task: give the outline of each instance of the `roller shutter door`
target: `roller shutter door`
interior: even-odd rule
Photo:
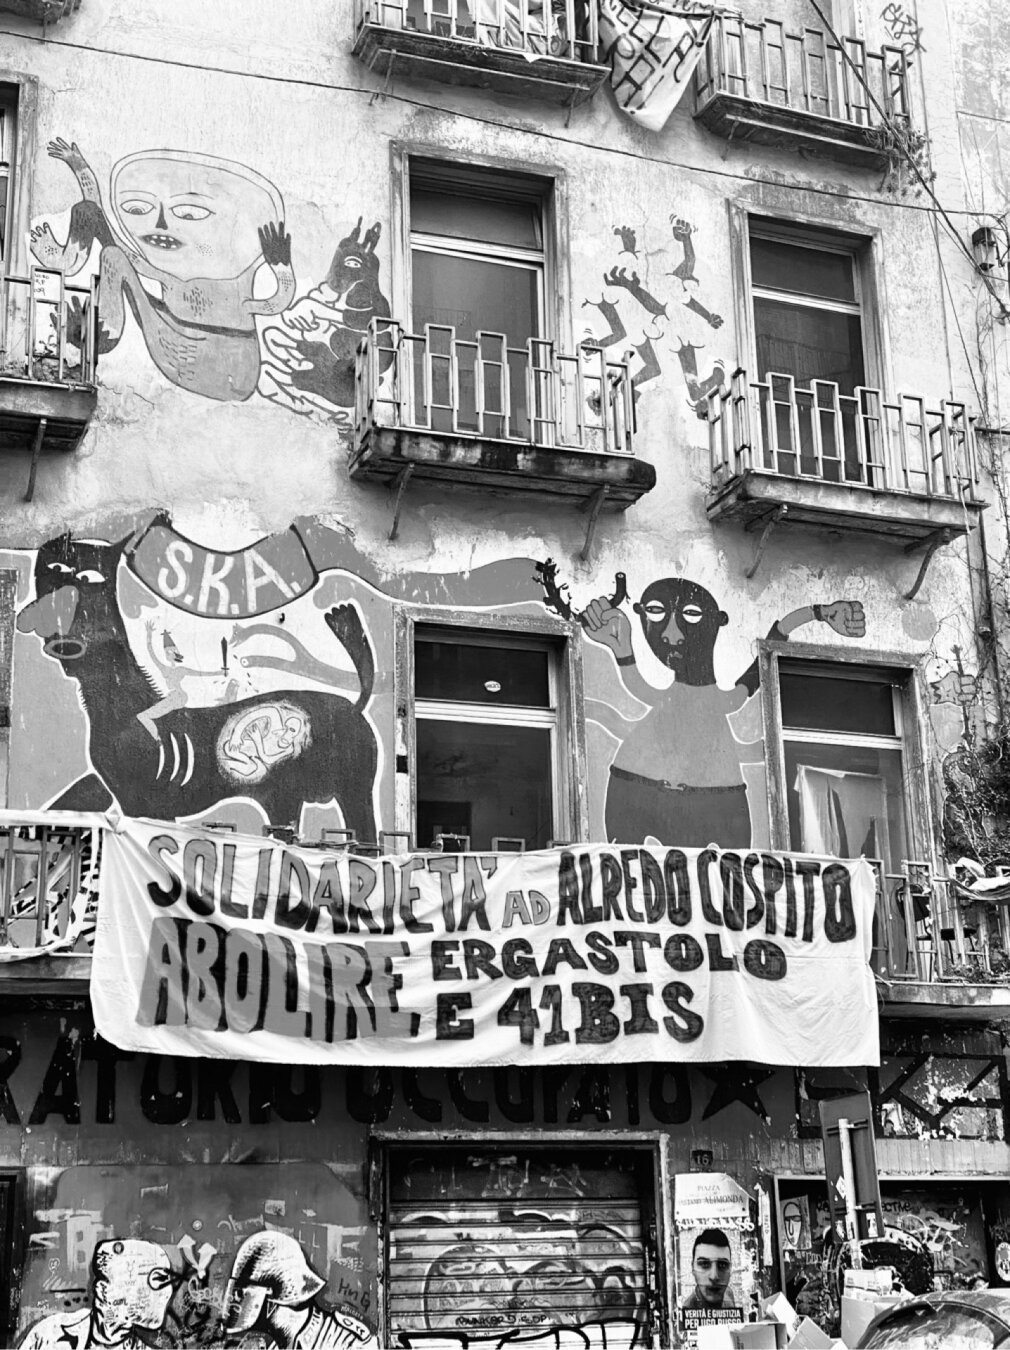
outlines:
[[[652,1345],[656,1281],[653,1160],[650,1153],[622,1149],[533,1147],[482,1149],[477,1147],[399,1148],[388,1154],[386,1246],[386,1344],[412,1346],[467,1338],[471,1347],[521,1342],[549,1332],[577,1332],[579,1343],[614,1350]]]

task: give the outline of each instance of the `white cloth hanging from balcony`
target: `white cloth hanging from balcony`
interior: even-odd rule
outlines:
[[[689,85],[708,38],[717,11],[713,6],[696,3],[692,0],[665,0],[662,7],[654,0],[599,0],[600,50],[612,66],[611,84],[620,109],[633,120],[650,131],[661,131]]]
[[[846,857],[869,849],[888,858],[889,852],[885,780],[876,775],[836,770],[800,764],[797,768],[795,787],[799,796],[801,829],[804,848],[812,853]]]

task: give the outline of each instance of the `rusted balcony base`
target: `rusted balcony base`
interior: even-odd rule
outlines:
[[[623,511],[656,485],[655,467],[630,456],[567,450],[485,438],[475,438],[407,429],[372,426],[361,436],[350,463],[350,476],[356,480],[392,484],[411,466],[413,481],[431,481],[489,491],[533,493],[557,499],[586,501],[603,488],[607,489],[601,509]]]
[[[714,133],[729,140],[754,142],[792,150],[800,149],[866,169],[884,169],[888,162],[888,155],[874,140],[875,134],[872,128],[834,118],[731,94],[718,92],[697,109],[694,117]]]
[[[796,525],[836,531],[885,536],[906,543],[923,543],[944,530],[952,537],[966,534],[985,504],[975,499],[963,503],[955,498],[893,492],[845,484],[809,480],[750,470],[713,489],[706,502],[707,514],[712,521],[735,520],[745,524],[758,523],[786,506],[779,528]]]
[[[74,13],[80,6],[81,0],[0,0],[0,12],[10,13],[45,24],[53,23]]]
[[[0,375],[0,451],[29,451],[32,457],[26,473],[26,500],[32,500],[38,461],[42,452],[57,451],[68,452],[76,449],[84,435],[97,404],[97,391],[94,387],[57,384]]]
[[[1010,1018],[1010,985],[998,985],[967,982],[911,981],[878,979],[878,992],[882,1003],[881,1014],[891,1018],[934,1018],[948,1022],[986,1022]]]
[[[364,22],[359,29],[353,51],[372,71],[389,79],[396,75],[482,89],[573,106],[589,100],[610,74],[609,67],[555,56],[531,54],[517,48],[505,48],[375,23]]]

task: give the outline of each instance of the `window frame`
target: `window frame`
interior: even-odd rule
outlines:
[[[427,706],[436,703],[447,709],[480,707],[484,724],[544,726],[543,709],[527,708],[528,717],[493,716],[496,706],[415,699],[414,655],[417,632],[462,630],[474,637],[501,638],[503,646],[529,644],[541,649],[545,644],[553,648],[552,681],[554,696],[552,751],[553,839],[580,842],[588,840],[588,813],[582,649],[574,624],[544,616],[520,616],[488,611],[430,609],[418,606],[398,605],[394,607],[394,696],[395,718],[394,829],[407,835],[417,848],[417,702]]]
[[[659,1130],[595,1130],[553,1129],[548,1131],[484,1129],[451,1131],[453,1148],[510,1151],[532,1147],[545,1148],[555,1146],[596,1151],[609,1148],[644,1154],[652,1160],[653,1194],[650,1198],[656,1229],[647,1236],[657,1266],[655,1279],[653,1345],[666,1345],[672,1342],[677,1298],[674,1249],[672,1137]],[[376,1319],[380,1337],[388,1330],[388,1280],[389,1190],[391,1154],[418,1148],[446,1147],[446,1131],[373,1129],[369,1136],[368,1185],[368,1210],[377,1228]]]
[[[521,165],[493,156],[461,155],[458,150],[431,145],[393,141],[390,146],[391,220],[391,283],[393,295],[393,317],[408,331],[413,331],[412,252],[410,209],[410,165],[419,166],[429,180],[443,179],[461,188],[479,189],[482,183],[508,198],[507,187],[511,181],[522,199],[540,201],[543,236],[542,299],[541,303],[542,339],[555,342],[560,350],[572,350],[571,287],[569,249],[562,245],[569,239],[567,178],[563,170],[553,165]],[[452,240],[444,252],[470,257],[487,257],[458,246],[466,241]],[[509,261],[505,253],[517,254],[525,250],[504,250],[503,261]]]
[[[853,257],[855,290],[859,301],[865,385],[878,390],[887,398],[891,387],[887,314],[883,267],[883,239],[880,227],[868,226],[860,233],[839,229],[834,222],[799,212],[787,213],[765,209],[758,211],[739,201],[729,202],[734,304],[737,326],[738,365],[748,372],[752,382],[757,380],[757,329],[754,312],[754,298],[764,292],[754,286],[750,256],[751,235],[826,251],[846,253]],[[810,297],[811,307],[823,307],[833,312],[854,313],[853,309]]]
[[[6,213],[6,252],[0,259],[0,276],[11,274],[26,275],[30,260],[27,254],[25,241],[30,233],[36,159],[35,153],[39,87],[39,79],[0,66],[0,99],[14,110],[14,139]]]
[[[835,666],[843,676],[846,667],[884,669],[896,677],[895,697],[901,731],[902,794],[906,819],[908,859],[935,865],[931,823],[933,818],[929,778],[925,770],[924,747],[928,744],[923,710],[926,705],[923,661],[910,659],[907,653],[860,649],[856,651],[833,646],[764,639],[757,646],[763,716],[770,840],[773,850],[796,853],[790,842],[784,731],[779,681],[780,664],[783,660],[791,667],[805,662],[822,667]],[[874,744],[894,749],[892,740],[880,736],[838,733],[849,744]],[[810,738],[824,743],[826,732]]]

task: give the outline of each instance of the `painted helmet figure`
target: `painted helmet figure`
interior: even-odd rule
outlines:
[[[309,1304],[325,1286],[325,1281],[311,1268],[297,1240],[287,1234],[267,1230],[247,1238],[237,1250],[225,1296],[225,1332],[230,1335],[238,1335],[253,1328],[265,1317],[269,1320],[269,1303],[286,1308],[299,1308]]]

